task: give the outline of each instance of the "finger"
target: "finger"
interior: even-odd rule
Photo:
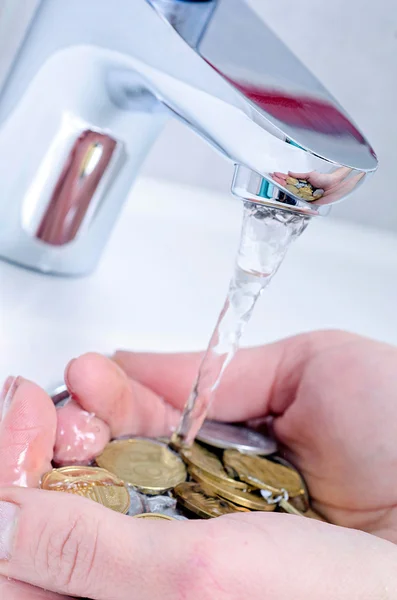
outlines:
[[[88,500],[65,494],[32,490],[18,490],[14,488],[1,492],[2,519],[0,532],[9,531],[6,559],[0,562],[0,573],[60,593],[99,600],[130,600],[132,595],[141,600],[184,598],[191,600],[216,597],[261,599],[265,590],[272,590],[271,597],[304,599],[320,597],[324,600],[386,597],[384,591],[397,589],[396,573],[397,549],[393,544],[356,531],[351,531],[307,519],[279,514],[253,514],[202,521],[174,522],[146,522],[114,513]],[[267,569],[262,568],[265,556]]]
[[[2,459],[0,466],[0,485],[6,486],[13,485],[37,485],[42,474],[49,469],[54,441],[54,433],[55,413],[53,405],[49,398],[40,388],[20,378],[9,377],[4,386],[1,398],[1,410],[4,414],[3,422],[0,426],[0,455]],[[0,577],[0,598],[6,600],[60,600],[60,596],[8,578]]]
[[[264,417],[268,414],[282,415],[292,402],[304,368],[310,358],[324,348],[329,348],[352,339],[352,335],[344,332],[330,331],[303,334],[264,346],[240,350],[233,362],[232,368],[227,370],[217,392],[210,416],[215,419],[235,422]],[[133,379],[165,399],[178,410],[182,409],[195,381],[203,354],[153,354],[122,352],[117,352],[113,360]]]
[[[320,173],[315,171],[304,173],[289,172],[289,175],[297,179],[308,180],[314,185],[318,187],[322,187],[323,186],[328,187],[334,185],[339,182],[343,180],[351,173],[352,169],[347,167],[342,167],[337,169],[332,173],[326,174]]]
[[[286,185],[286,180],[288,176],[289,175],[284,173],[278,172],[274,172],[272,175],[273,180],[280,184],[284,186]]]
[[[38,486],[42,474],[50,469],[55,440],[56,424],[56,414],[54,406],[48,395],[38,386],[20,377],[19,377],[8,382],[8,390],[3,403],[2,421],[0,425],[0,454],[1,458],[0,473],[0,485]]]
[[[203,355],[199,353],[187,354],[154,354],[118,352],[112,361],[100,355],[89,354],[71,362],[66,371],[65,379],[74,396],[84,410],[95,414],[109,425],[113,437],[130,434],[152,436],[169,434],[178,424],[180,413],[193,386]],[[323,347],[335,345],[350,335],[339,332],[306,334],[261,347],[240,351],[235,358],[232,369],[227,370],[217,392],[209,417],[220,420],[235,422],[261,418],[268,414],[282,415],[293,400],[303,369],[311,354],[318,352]]]
[[[305,180],[313,173],[311,172],[295,172],[289,171],[288,174],[288,176],[293,177],[296,179],[300,179]]]
[[[272,374],[276,372],[277,367],[282,355],[282,348],[278,343],[268,347],[254,348],[244,350],[239,352],[234,360],[233,367],[226,371],[223,379],[217,391],[214,403],[210,410],[210,418],[229,421],[240,421],[264,416],[269,410],[268,404],[272,382]],[[182,410],[194,384],[203,354],[139,354],[124,352],[117,352],[114,359],[126,372],[129,376],[165,398],[167,402],[177,409]]]
[[[182,547],[198,543],[199,535],[196,522],[147,522],[116,513],[87,499],[57,492],[11,488],[1,491],[0,510],[0,574],[45,589],[72,596],[94,598],[98,600],[130,600],[132,591],[133,596],[141,600],[157,598],[179,598],[176,581],[180,569],[186,569],[182,555]]]
[[[4,577],[0,577],[0,598],[3,600],[62,600],[60,599],[67,600],[65,596],[60,596],[56,593],[45,591],[27,584],[12,580]]]
[[[336,183],[324,193],[318,204],[326,204],[330,202],[334,202],[351,193],[365,176],[365,173],[361,173],[351,177],[342,181]]]
[[[57,429],[56,442],[54,450],[54,461],[57,465],[88,464],[97,456],[101,453],[106,444],[110,441],[110,430],[107,424],[93,414],[82,409],[78,403],[72,400],[57,411],[58,420]]]
[[[282,180],[286,180],[288,176],[288,174],[281,172],[274,172],[272,175],[273,178],[276,177]]]
[[[273,181],[284,187],[287,185],[286,178],[282,178],[277,175],[273,175]]]
[[[344,180],[351,172],[352,174],[352,169],[349,167],[341,167],[337,169],[330,175],[334,183],[340,182]]]
[[[179,414],[171,405],[166,404],[161,397],[138,382],[132,381],[116,363],[99,354],[87,354],[71,362],[66,370],[65,379],[69,389],[76,400],[84,410],[94,414],[110,427],[111,437],[117,437],[128,434],[135,435],[146,435],[152,437],[167,435],[172,432],[178,422]]]
[[[134,355],[118,353],[114,361],[92,354],[83,356],[71,363],[65,376],[66,381],[74,396],[84,410],[94,413],[109,425],[113,437],[129,434],[153,436],[168,435],[174,430],[179,421],[181,411],[192,387],[202,358],[202,354],[186,355]],[[231,401],[230,393],[234,391],[234,377],[231,382],[221,385],[219,396],[227,401],[216,404],[209,416],[226,420],[244,420],[251,417],[256,408],[263,417],[263,380],[257,397],[260,407],[255,408],[253,395],[249,395],[250,405]],[[244,372],[253,361],[258,365],[254,351],[247,354],[243,354],[238,358],[233,370],[239,369]],[[122,366],[126,357],[130,372],[134,364],[132,376],[142,381],[127,377],[125,372],[115,363],[116,359]],[[249,373],[244,389],[256,385]]]

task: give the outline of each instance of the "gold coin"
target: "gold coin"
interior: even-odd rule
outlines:
[[[184,508],[202,518],[215,518],[224,515],[239,512],[249,512],[247,509],[237,506],[230,502],[219,497],[212,495],[211,491],[201,484],[191,482],[181,484],[176,487],[173,492],[178,501]]]
[[[296,468],[288,461],[284,458],[278,456],[274,456],[271,460],[286,467],[291,470],[295,472],[300,479],[302,486],[302,494],[294,496],[289,498],[289,501],[293,506],[295,508],[301,512],[305,512],[308,510],[310,501],[308,489],[305,481]]]
[[[185,481],[187,475],[185,466],[181,458],[162,443],[153,440],[140,438],[132,438],[134,439],[113,441],[106,446],[102,454],[95,459],[97,464],[115,474],[127,483],[149,495],[158,495]]]
[[[43,476],[41,483],[41,488],[50,491],[55,491],[73,494],[85,497],[105,506],[110,509],[125,514],[128,512],[130,505],[130,496],[127,488],[123,482],[111,473],[103,469],[90,467],[78,466],[72,466],[53,470]]]
[[[223,458],[224,464],[235,471],[240,479],[257,488],[267,490],[278,495],[285,489],[290,497],[299,496],[305,493],[301,478],[298,473],[280,464],[275,463],[265,458],[261,457],[246,455],[242,454],[235,450],[225,450]]]
[[[245,482],[240,481],[234,478],[234,473],[229,477],[229,473],[225,473],[228,479],[221,479],[217,477],[212,474],[207,472],[200,468],[191,465],[188,470],[190,474],[193,470],[197,470],[197,472],[202,473],[206,478],[210,482],[214,485],[224,485],[229,488],[233,490],[240,490],[245,492],[249,492],[256,491],[257,488],[250,486]]]
[[[291,185],[296,186],[299,182],[299,180],[293,177],[288,176],[286,179],[286,183]]]
[[[296,195],[298,194],[298,188],[297,188],[293,185],[289,184],[285,184],[287,185],[285,186],[287,190]]]
[[[146,519],[153,520],[160,520],[174,521],[178,520],[166,515],[158,513],[141,513],[143,514],[136,515],[132,518]]]
[[[160,437],[155,439],[161,443],[166,444],[168,446],[170,442],[170,438],[168,437]]]
[[[181,449],[181,455],[188,465],[195,467],[206,473],[209,476],[217,481],[223,482],[230,486],[238,489],[247,490],[247,483],[229,477],[224,468],[221,462],[216,455],[197,443],[194,443],[190,449]]]
[[[260,496],[256,496],[255,494],[234,488],[220,482],[216,483],[208,477],[202,472],[197,469],[193,468],[189,470],[189,472],[193,479],[204,486],[215,496],[219,496],[237,505],[256,511],[273,512],[277,506],[274,504],[269,504]]]

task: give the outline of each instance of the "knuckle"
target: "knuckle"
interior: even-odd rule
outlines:
[[[36,561],[36,568],[49,584],[59,591],[70,593],[74,591],[81,595],[89,584],[95,563],[97,533],[96,528],[84,514],[78,514],[64,520],[55,531],[48,525],[41,539],[41,547],[38,552],[39,565]]]

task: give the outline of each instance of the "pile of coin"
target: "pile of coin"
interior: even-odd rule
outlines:
[[[302,477],[295,468],[277,455],[277,445],[273,439],[245,428],[208,421],[201,431],[196,442],[189,448],[171,448],[166,441],[142,438],[121,439],[110,442],[96,459],[94,466],[69,466],[53,470],[44,476],[41,483],[43,489],[82,495],[111,509],[138,518],[162,519],[171,520],[191,518],[213,518],[230,513],[257,511],[279,511],[323,520],[310,507],[308,492]]]
[[[308,180],[302,179],[297,179],[293,177],[289,176],[286,179],[286,189],[295,195],[299,197],[308,202],[313,202],[320,199],[324,194],[324,189],[319,188],[315,188]]]

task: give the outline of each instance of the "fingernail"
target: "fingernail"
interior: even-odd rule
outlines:
[[[8,377],[3,387],[2,393],[0,399],[0,408],[2,412],[1,419],[3,420],[9,410],[16,392],[21,383],[22,379],[21,377]]]
[[[14,537],[18,515],[20,509],[14,504],[8,502],[0,501],[0,560],[10,560],[11,556]]]
[[[70,380],[70,371],[72,366],[76,361],[76,359],[72,359],[67,365],[65,369],[64,376],[65,382],[69,392],[73,392],[72,385],[71,387]]]

